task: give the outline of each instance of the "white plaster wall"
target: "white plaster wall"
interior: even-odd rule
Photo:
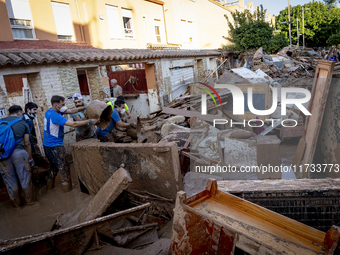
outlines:
[[[137,117],[146,118],[147,118],[150,112],[148,96],[148,94],[144,93],[146,94],[140,94],[138,98],[137,99],[133,98],[125,98],[126,103],[128,106],[130,110],[132,115]]]
[[[161,105],[160,107],[159,103],[157,89],[148,89],[148,95],[149,105],[149,109],[150,113],[153,112],[157,111],[161,109]]]

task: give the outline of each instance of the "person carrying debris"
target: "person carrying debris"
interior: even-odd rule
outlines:
[[[117,98],[118,96],[122,95],[123,91],[122,93],[122,87],[118,85],[118,83],[116,79],[111,79],[110,81],[110,85],[111,97]]]
[[[50,164],[50,168],[48,173],[47,182],[47,189],[50,190],[54,188],[55,178],[59,170],[60,171],[62,186],[65,192],[72,191],[72,183],[70,173],[70,168],[68,163],[65,157],[65,149],[63,145],[64,133],[64,125],[69,126],[75,128],[88,125],[95,125],[99,121],[95,119],[91,119],[76,121],[71,121],[61,115],[66,114],[74,114],[85,110],[85,107],[79,107],[71,109],[67,109],[65,105],[65,98],[61,96],[53,95],[51,99],[52,108],[48,109],[45,114],[44,123],[44,133],[43,144],[45,153],[48,159]]]
[[[88,124],[83,126],[77,127],[75,128],[76,134],[76,142],[86,139],[95,138],[95,130],[94,125],[90,124]],[[88,105],[84,103],[83,95],[79,94],[80,93],[75,93],[72,97],[74,103],[77,108],[81,107],[85,107]],[[74,121],[77,121],[86,120],[86,118],[83,111],[71,115]]]
[[[10,199],[18,209],[21,205],[21,197],[19,191],[19,182],[20,184],[27,204],[31,205],[35,203],[30,167],[34,167],[34,162],[32,158],[32,154],[30,140],[30,129],[27,123],[22,118],[22,106],[14,105],[9,108],[9,117],[2,118],[0,121],[0,164],[0,171],[8,192]]]
[[[30,141],[31,145],[32,155],[35,154],[41,155],[40,149],[39,148],[37,144],[37,140],[36,135],[35,128],[33,120],[36,116],[36,115],[38,108],[37,104],[36,104],[32,102],[28,102],[25,106],[25,111],[22,115],[22,118],[28,125],[30,133]]]
[[[136,127],[136,123],[130,123],[130,124],[122,122],[120,118],[119,113],[121,113],[124,108],[124,101],[119,100],[117,99],[114,104],[114,108],[111,117],[111,121],[108,127],[102,130],[98,127],[97,131],[97,135],[98,139],[102,142],[106,142],[113,141],[111,134],[112,131],[116,124],[120,127],[125,128],[132,127]]]

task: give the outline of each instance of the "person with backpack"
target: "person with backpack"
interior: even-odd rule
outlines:
[[[89,125],[95,125],[98,120],[94,119],[89,119],[77,121],[72,121],[62,116],[65,114],[73,114],[86,110],[85,106],[69,109],[65,105],[65,97],[54,95],[51,99],[52,108],[48,109],[45,114],[44,123],[44,136],[43,141],[44,151],[50,163],[50,167],[47,178],[47,190],[52,190],[54,187],[55,178],[59,170],[61,177],[61,181],[64,192],[68,192],[72,190],[72,184],[70,171],[70,167],[65,157],[66,155],[65,149],[63,145],[64,135],[64,125],[74,128]]]
[[[22,109],[19,105],[14,105],[9,108],[9,115],[11,116],[0,119],[0,171],[8,192],[10,198],[16,207],[21,207],[21,197],[19,191],[19,182],[20,184],[27,204],[31,205],[35,203],[33,191],[33,187],[30,168],[34,166],[34,162],[32,158],[29,127],[25,121],[21,119],[22,117]]]

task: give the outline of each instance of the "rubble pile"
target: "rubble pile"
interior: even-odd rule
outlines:
[[[324,59],[318,53],[309,48],[287,47],[284,48],[276,54],[268,55],[263,51],[261,46],[252,57],[248,55],[243,57],[240,64],[240,67],[246,67],[254,71],[261,70],[272,78],[286,79],[288,78],[313,78],[313,71],[315,70],[318,60]]]

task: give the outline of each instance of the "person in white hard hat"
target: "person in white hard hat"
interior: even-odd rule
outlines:
[[[95,129],[94,125],[90,124],[86,124],[88,125],[77,127],[75,128],[76,134],[76,142],[86,139],[95,138]],[[88,105],[84,103],[84,100],[82,95],[78,93],[75,93],[72,97],[74,103],[77,108],[80,107],[84,107]],[[86,118],[83,111],[72,114],[73,121],[87,120],[86,119]]]

